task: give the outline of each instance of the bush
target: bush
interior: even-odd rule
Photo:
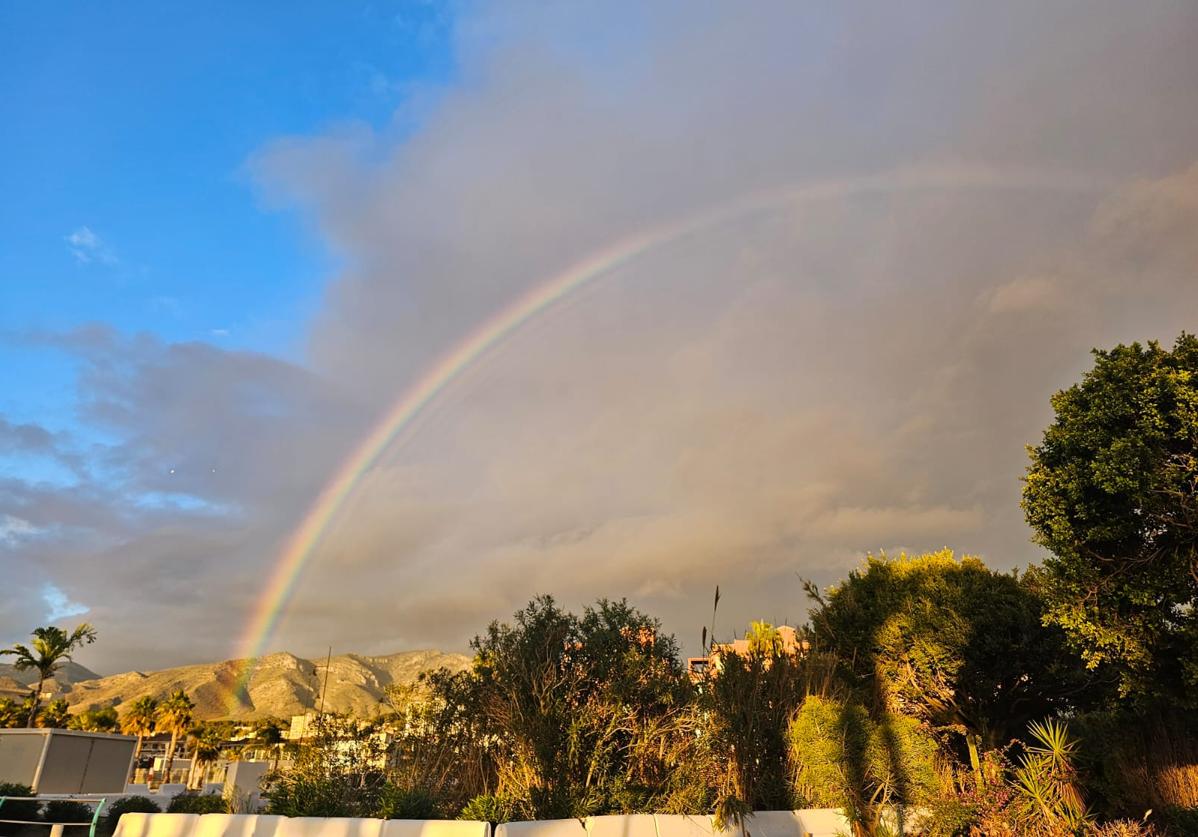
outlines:
[[[378,809],[376,816],[383,819],[435,819],[439,817],[438,805],[436,800],[427,790],[419,788],[402,788],[389,784],[381,788]]]
[[[459,820],[483,821],[497,824],[511,821],[518,812],[519,805],[517,801],[505,796],[487,794],[474,797],[465,805],[458,816]]]
[[[292,817],[356,817],[368,814],[361,804],[361,795],[358,788],[341,778],[325,778],[287,774],[272,782],[268,790],[269,797],[268,814]]]
[[[94,810],[92,806],[87,804],[70,800],[54,800],[46,803],[42,813],[42,818],[45,822],[56,823],[87,823],[91,821],[94,815]]]
[[[161,813],[161,808],[152,800],[143,796],[131,796],[118,799],[104,809],[105,818],[104,825],[106,832],[114,832],[120,818],[124,813]]]
[[[0,818],[5,819],[32,821],[39,821],[40,802],[32,801],[5,801],[0,807]],[[27,797],[33,795],[31,787],[12,783],[0,783],[0,797]],[[0,823],[0,835],[11,835],[17,833],[23,826],[12,824]]]
[[[207,794],[183,793],[174,797],[167,808],[167,813],[193,813],[198,814],[221,813],[229,813],[229,805],[227,801],[222,795],[213,793]]]

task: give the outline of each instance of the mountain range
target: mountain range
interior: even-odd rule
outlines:
[[[463,655],[420,649],[381,656],[348,654],[331,657],[326,674],[326,660],[307,660],[288,653],[276,653],[259,658],[244,685],[240,681],[244,667],[239,660],[183,666],[150,672],[132,672],[102,677],[72,663],[65,664],[48,690],[67,700],[73,713],[115,705],[120,712],[126,704],[145,696],[161,699],[181,688],[194,700],[196,719],[288,717],[320,708],[323,693],[323,710],[370,717],[378,713],[388,685],[414,683],[421,673],[444,667],[456,672],[468,668],[471,659]],[[29,672],[11,672],[11,666],[0,666],[0,689],[9,678],[13,687],[28,686]]]

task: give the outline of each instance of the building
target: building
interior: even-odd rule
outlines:
[[[712,643],[708,655],[688,658],[687,667],[692,680],[699,680],[719,672],[721,668],[721,659],[729,654],[749,655],[755,644],[767,643],[773,644],[780,653],[796,656],[804,655],[809,648],[808,642],[800,638],[796,628],[786,625],[774,627],[765,622],[755,622],[746,637],[726,643]]]
[[[38,729],[0,729],[0,782],[30,786],[35,794],[87,794],[122,793],[129,775],[136,745],[136,737],[69,730]]]

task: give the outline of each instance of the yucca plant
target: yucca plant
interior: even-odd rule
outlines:
[[[1067,725],[1060,721],[1051,719],[1041,722],[1032,722],[1029,726],[1029,733],[1032,739],[1013,773],[1013,784],[1019,800],[1018,807],[1021,817],[1027,826],[1076,832],[1093,823],[1093,814],[1087,808],[1078,788],[1076,771],[1072,761],[1078,746],[1076,741],[1070,737]]]

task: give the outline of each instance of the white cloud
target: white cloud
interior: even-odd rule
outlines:
[[[71,601],[63,591],[53,584],[47,583],[42,587],[41,596],[46,607],[45,618],[48,622],[54,623],[65,618],[81,615],[89,612],[90,608],[85,605]]]
[[[39,529],[27,520],[8,514],[2,514],[0,518],[0,543],[14,543],[20,539],[36,534]]]
[[[116,264],[118,260],[114,252],[98,234],[85,225],[77,229],[65,238],[75,259],[82,264],[97,262],[109,265]]]

